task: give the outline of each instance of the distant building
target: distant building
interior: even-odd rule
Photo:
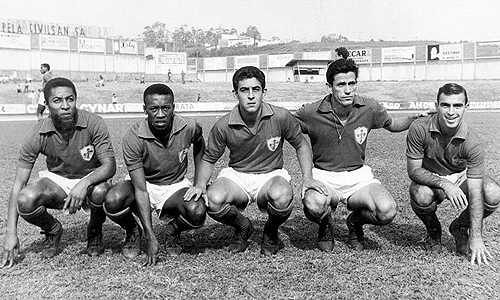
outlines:
[[[219,40],[219,44],[220,48],[223,48],[237,46],[242,45],[246,46],[250,46],[254,44],[254,42],[253,38],[248,37],[229,34],[221,34],[221,36]]]
[[[262,39],[262,40],[256,42],[257,47],[261,47],[269,45],[273,45],[280,44],[284,43],[284,42],[278,39],[270,40],[266,40]]]

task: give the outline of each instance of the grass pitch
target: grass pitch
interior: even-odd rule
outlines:
[[[341,204],[335,214],[336,245],[332,254],[325,254],[315,249],[317,226],[304,217],[299,197],[300,185],[300,172],[293,149],[287,145],[285,149],[285,166],[291,174],[295,194],[293,214],[279,232],[286,246],[273,258],[262,257],[259,252],[263,225],[266,219],[253,204],[244,212],[255,224],[257,229],[251,240],[251,245],[245,253],[231,256],[225,249],[232,235],[231,229],[208,218],[204,227],[195,231],[181,234],[185,252],[177,258],[170,258],[160,253],[158,265],[148,268],[141,266],[145,259],[144,254],[132,261],[125,261],[118,252],[125,233],[108,219],[104,226],[105,255],[93,258],[78,253],[86,247],[86,224],[89,217],[80,212],[69,216],[53,210],[55,215],[62,223],[65,230],[62,240],[62,253],[52,259],[41,259],[38,229],[19,219],[19,236],[23,253],[21,258],[12,269],[0,269],[0,287],[3,299],[82,299],[95,298],[120,299],[365,299],[495,299],[500,297],[499,289],[500,225],[497,212],[484,222],[484,238],[494,258],[490,266],[470,266],[467,259],[454,253],[454,241],[446,229],[442,235],[446,251],[438,255],[431,255],[420,249],[418,245],[426,230],[410,209],[407,190],[409,183],[405,168],[404,143],[405,133],[392,134],[384,130],[376,130],[370,134],[367,150],[367,163],[372,166],[375,174],[397,199],[399,211],[393,223],[385,227],[366,226],[367,250],[360,252],[351,251],[345,244],[347,233],[345,222],[348,211]],[[4,240],[6,221],[6,204],[14,175],[20,138],[35,122],[24,121],[20,122],[0,122],[4,142],[0,152],[3,172],[0,176],[0,186],[3,192],[0,198],[0,240]],[[480,133],[486,143],[488,155],[487,172],[499,179],[500,173],[497,133],[500,129],[496,113],[469,113],[467,119]],[[136,119],[107,119],[117,156],[118,170],[115,180],[122,179],[126,172],[121,155],[121,137]],[[445,229],[458,212],[446,202],[437,211]],[[165,241],[164,224],[154,216],[155,231],[161,243]],[[206,136],[216,117],[199,117]],[[216,166],[216,173],[227,164],[227,155]],[[34,167],[34,174],[43,167],[43,158]],[[192,178],[192,167],[187,175]]]
[[[18,229],[23,254],[12,269],[0,269],[0,289],[3,299],[279,299],[500,299],[500,265],[500,223],[498,211],[484,221],[483,236],[489,250],[494,257],[489,266],[470,266],[467,258],[454,254],[454,242],[446,227],[458,213],[447,202],[439,207],[438,214],[443,224],[443,242],[447,250],[436,256],[422,251],[418,244],[425,234],[425,228],[410,209],[408,194],[409,180],[406,173],[406,161],[404,153],[406,133],[393,133],[383,130],[374,130],[368,138],[367,161],[382,184],[388,188],[398,203],[398,214],[392,224],[383,227],[365,226],[367,250],[359,252],[352,251],[346,246],[347,230],[345,222],[348,212],[341,204],[335,213],[335,249],[330,255],[315,249],[317,226],[304,217],[300,200],[300,172],[294,151],[289,145],[285,146],[285,166],[292,176],[292,185],[295,191],[294,210],[290,219],[281,227],[280,236],[286,246],[273,258],[262,257],[259,252],[263,226],[267,216],[260,213],[254,203],[243,213],[251,218],[257,228],[246,253],[231,255],[225,250],[232,235],[232,229],[208,218],[205,226],[193,232],[183,233],[181,239],[185,252],[177,258],[170,258],[160,253],[158,264],[150,268],[141,267],[145,259],[144,254],[132,261],[122,259],[120,249],[125,232],[107,219],[103,230],[106,253],[99,257],[92,258],[78,253],[86,247],[86,225],[89,217],[81,213],[69,216],[57,211],[52,211],[66,229],[62,239],[62,252],[53,259],[42,259],[39,230],[20,219]],[[0,188],[0,243],[4,240],[8,197],[15,173],[19,144],[35,121],[0,122],[2,134]],[[437,89],[443,82],[401,83],[360,83],[360,91],[381,100],[434,100]],[[500,127],[498,114],[485,112],[467,112],[466,119],[479,133],[485,143],[487,151],[487,173],[498,180],[500,176],[500,143],[497,138]],[[319,99],[325,92],[321,84],[279,84],[269,83],[268,100]],[[209,84],[193,83],[173,86],[177,101],[181,101],[199,90],[203,90],[202,101],[232,100],[229,83]],[[116,152],[118,170],[114,181],[123,179],[126,173],[121,153],[121,140],[125,132],[137,119],[106,119]],[[460,82],[467,88],[471,101],[496,100],[497,81],[483,82]],[[87,83],[78,83],[79,101],[107,101],[108,90],[98,89]],[[129,83],[115,86],[130,96],[120,102],[141,102],[143,86]],[[153,217],[155,231],[161,244],[165,241],[164,223]],[[198,117],[206,136],[217,117]],[[0,90],[0,103],[11,103],[10,92],[5,85]],[[31,177],[44,167],[44,158],[39,158]],[[228,163],[225,155],[216,165],[215,174]],[[187,177],[192,179],[193,171],[191,166]],[[113,82],[106,85],[111,93]]]

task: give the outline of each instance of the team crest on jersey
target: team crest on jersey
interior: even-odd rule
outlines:
[[[82,157],[85,161],[90,161],[92,158],[95,152],[94,146],[92,145],[86,145],[88,146],[84,146],[81,150],[80,148],[80,153]]]
[[[188,152],[188,148],[181,150],[178,154],[179,162],[182,163],[186,157]]]
[[[281,137],[272,137],[267,140],[267,146],[269,150],[274,152],[278,147],[280,143]]]
[[[368,131],[366,127],[362,126],[355,129],[354,132],[355,138],[358,144],[362,144],[365,140],[367,136]]]

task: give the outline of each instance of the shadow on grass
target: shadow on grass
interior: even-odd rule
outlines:
[[[392,224],[385,226],[375,226],[371,227],[371,230],[384,238],[393,244],[400,247],[408,248],[421,247],[422,243],[426,236],[426,230],[424,225],[419,223],[413,224],[392,223]],[[455,251],[455,241],[448,231],[447,223],[446,220],[440,220],[442,224],[442,245],[451,252]]]
[[[181,243],[184,253],[193,255],[203,253],[208,249],[216,250],[225,249],[233,239],[234,231],[232,227],[222,224],[209,224],[211,225],[206,225],[198,229],[184,232],[181,233]],[[164,231],[165,226],[157,226],[157,234],[159,241],[162,245],[164,244],[166,235]],[[255,233],[251,238],[252,240],[255,236]]]
[[[61,239],[59,253],[63,252],[65,249],[70,247],[75,244],[83,243],[84,245],[80,251],[77,252],[80,254],[86,254],[87,236],[87,223],[83,224],[75,225],[63,224],[64,231]],[[105,249],[110,249],[115,253],[120,252],[125,238],[125,231],[111,223],[108,220],[107,223],[103,224],[103,241]],[[45,236],[41,235],[39,239],[33,242],[27,247],[23,248],[23,253],[30,253],[28,252],[41,253],[45,246],[43,242]],[[33,226],[33,230],[40,230]]]
[[[180,242],[183,248],[183,253],[191,255],[195,255],[203,253],[207,250],[225,250],[233,239],[234,231],[232,227],[222,224],[217,223],[203,226],[202,228],[194,230],[182,232]],[[72,226],[63,224],[64,232],[61,240],[59,253],[63,252],[66,248],[73,248],[72,245],[77,244],[83,244],[82,249],[78,253],[84,255],[87,243],[87,223]],[[106,250],[111,250],[112,253],[117,254],[121,253],[126,235],[125,230],[107,220],[102,229],[104,246]],[[158,221],[153,225],[155,234],[160,245],[159,254],[163,254],[163,249],[166,238],[165,226],[164,222]],[[43,243],[43,235],[40,238],[22,249],[22,254],[19,259],[21,261],[25,253],[41,253],[45,246]],[[251,243],[260,245],[264,221],[252,220],[255,228],[255,232],[250,239]],[[143,253],[148,249],[143,235],[141,248]],[[37,230],[34,226],[32,230]]]
[[[182,232],[180,242],[183,248],[183,253],[190,255],[196,255],[211,251],[226,250],[233,239],[234,231],[232,227],[211,220],[204,226],[195,230]],[[417,224],[402,224],[395,223],[385,226],[365,226],[365,245],[367,250],[381,248],[380,243],[383,239],[395,246],[412,248],[419,244],[425,234],[424,227]],[[294,247],[306,251],[316,250],[318,225],[310,221],[302,215],[295,214],[280,227],[280,237],[285,248]],[[110,250],[115,254],[120,254],[127,233],[108,219],[103,226],[103,242],[106,250]],[[80,254],[84,253],[87,242],[87,223],[65,227],[60,247],[60,253],[74,244],[83,244]],[[344,216],[338,214],[335,218],[334,228],[336,248],[340,245],[347,247],[345,244],[348,234]],[[267,216],[263,218],[251,218],[255,231],[250,240],[251,244],[250,248],[260,247],[262,232]],[[157,221],[154,225],[154,230],[160,246],[160,255],[163,254],[163,247],[166,239],[165,222]],[[40,254],[44,247],[42,235],[39,240],[33,242],[27,247],[23,249],[22,254],[32,252]],[[143,235],[142,242],[142,252],[146,251],[146,242]],[[20,256],[21,261],[24,256]]]
[[[63,252],[69,245],[76,243],[82,242],[82,241],[86,242],[86,224],[77,226],[66,227],[63,222],[63,233],[60,244],[59,253]],[[41,234],[39,239],[38,239],[33,242],[28,246],[23,249],[23,253],[28,253],[32,252],[37,253],[41,253],[46,246],[44,242],[45,236]],[[37,231],[41,229],[35,226],[31,226],[32,230]]]
[[[291,245],[299,249],[307,251],[308,250],[315,250],[317,246],[317,238],[319,225],[310,221],[306,218],[301,216],[296,216],[287,221],[281,228],[281,231],[287,234]],[[345,223],[345,219],[335,215],[334,220],[334,228],[333,226],[335,243],[336,247],[340,244],[343,244],[347,247],[346,243],[348,235],[347,227]],[[365,230],[365,246],[367,250],[371,249],[375,249],[379,247],[379,244],[368,236]]]

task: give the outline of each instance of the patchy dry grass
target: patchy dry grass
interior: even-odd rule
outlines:
[[[38,230],[23,220],[19,220],[19,235],[23,252],[22,257],[12,269],[0,269],[0,289],[4,299],[206,299],[499,299],[500,223],[497,212],[485,221],[484,238],[494,258],[490,266],[470,266],[466,258],[453,253],[453,239],[445,229],[442,237],[447,251],[438,255],[427,254],[417,246],[426,230],[410,209],[407,190],[409,183],[405,169],[404,143],[405,133],[392,134],[382,129],[371,133],[367,151],[368,162],[373,168],[376,175],[398,200],[399,212],[393,223],[385,227],[366,226],[367,250],[353,253],[345,244],[347,233],[345,222],[348,211],[341,205],[335,214],[336,245],[332,254],[324,254],[315,248],[317,226],[304,217],[299,197],[300,173],[293,150],[287,146],[285,150],[285,165],[292,175],[295,194],[295,207],[291,217],[279,231],[286,247],[271,259],[259,255],[262,228],[266,218],[253,204],[244,213],[254,221],[257,230],[251,239],[251,245],[245,253],[232,255],[224,251],[233,230],[208,218],[205,226],[198,230],[181,235],[186,252],[174,259],[160,254],[158,265],[149,269],[141,266],[145,258],[144,254],[132,261],[125,261],[118,252],[125,233],[108,219],[104,226],[105,254],[94,259],[78,253],[86,246],[86,224],[88,217],[81,213],[71,216],[54,211],[66,229],[62,241],[62,253],[50,260],[41,259]],[[0,129],[2,133],[0,188],[0,241],[4,242],[6,221],[6,206],[14,174],[20,138],[35,122],[0,122]],[[467,119],[477,130],[486,142],[488,154],[488,172],[500,179],[500,162],[499,143],[496,135],[500,128],[497,115],[492,113],[469,113]],[[106,119],[112,135],[119,168],[115,180],[121,179],[125,174],[121,150],[121,137],[136,119]],[[458,213],[446,203],[437,211],[445,228]],[[161,243],[165,240],[164,225],[154,217],[155,230]],[[206,135],[216,117],[199,117]],[[228,161],[225,156],[216,167],[216,173]],[[37,162],[34,171],[44,168],[42,162]],[[193,172],[191,168],[187,176],[192,177]]]

